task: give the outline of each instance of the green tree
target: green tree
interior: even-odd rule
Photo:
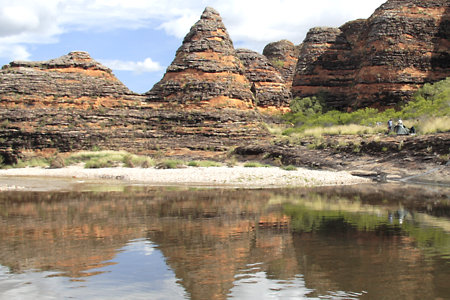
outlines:
[[[315,96],[311,97],[309,97],[301,98],[297,97],[293,99],[290,103],[290,108],[292,112],[292,113],[296,114],[297,113],[301,113],[306,116],[310,116],[316,114],[322,113],[323,107],[320,100]]]

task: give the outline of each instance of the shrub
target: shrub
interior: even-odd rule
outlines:
[[[154,165],[154,162],[150,157],[137,155],[131,154],[125,154],[123,157],[122,161],[125,167],[133,168],[137,167],[148,168]]]
[[[134,162],[133,162],[131,154],[128,154],[124,156],[122,161],[123,161],[125,167],[132,168],[136,167],[135,166]]]
[[[114,163],[114,161],[112,161],[105,157],[101,158],[98,158],[90,160],[85,163],[85,168],[110,168],[116,166]]]
[[[65,161],[63,157],[59,155],[58,155],[51,159],[49,167],[52,168],[62,168],[66,166]]]
[[[294,98],[290,103],[290,108],[291,110],[294,114],[299,113],[303,114],[305,116],[309,116],[314,115],[320,113],[322,113],[322,105],[320,100],[315,96],[311,97],[299,98],[298,97]]]
[[[184,162],[180,160],[164,160],[156,164],[156,168],[161,169],[170,169],[181,168],[185,166]]]
[[[284,63],[285,64],[283,60],[277,59],[273,59],[275,60],[271,60],[272,65],[277,68],[279,69],[284,67]]]
[[[297,170],[297,167],[292,165],[287,165],[289,166],[283,166],[282,169],[288,171],[293,171]]]

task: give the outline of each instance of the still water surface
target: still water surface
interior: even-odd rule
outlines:
[[[114,191],[0,192],[0,299],[450,299],[450,202],[447,191],[429,192],[416,189],[371,185],[357,188],[342,188],[259,190],[123,187]]]

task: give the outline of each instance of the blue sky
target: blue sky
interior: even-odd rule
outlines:
[[[161,78],[174,57],[177,49],[190,28],[198,20],[206,5],[215,8],[221,15],[236,48],[248,48],[261,53],[265,45],[270,42],[287,39],[298,45],[303,40],[309,28],[317,26],[339,26],[348,21],[360,18],[367,18],[386,0],[226,0],[32,0],[0,0],[0,65],[5,65],[14,60],[46,60],[62,56],[73,50],[81,50],[89,52],[93,58],[113,69],[114,74],[132,90],[136,92],[147,92]]]

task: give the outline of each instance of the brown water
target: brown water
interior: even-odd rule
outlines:
[[[65,192],[0,192],[0,299],[300,299],[450,299],[450,201],[446,190],[404,188],[400,186],[369,185],[358,188],[326,188],[310,190],[255,190],[115,187],[115,191]]]

